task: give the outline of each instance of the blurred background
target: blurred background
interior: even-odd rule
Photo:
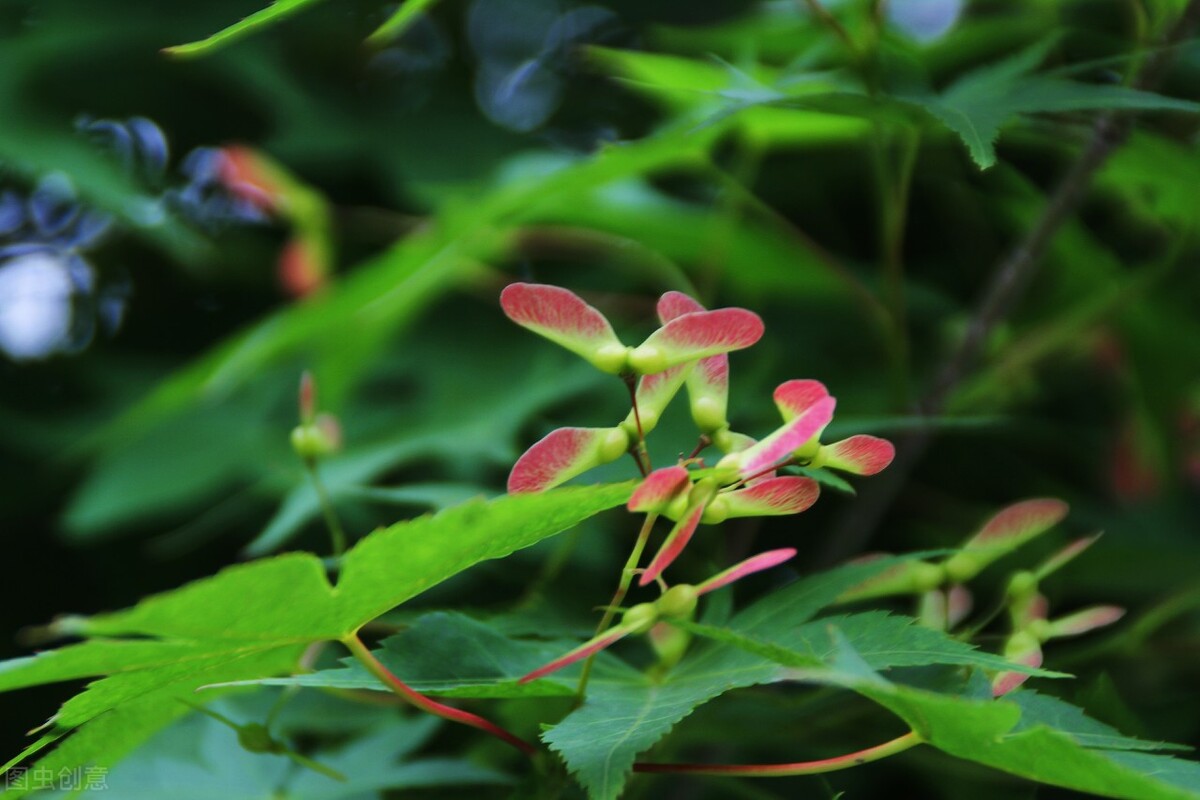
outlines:
[[[756,348],[732,357],[734,427],[759,436],[777,424],[769,391],[789,377],[819,378],[840,401],[832,435],[873,432],[898,442],[905,467],[855,486],[832,487],[804,518],[741,525],[701,558],[794,544],[802,574],[866,553],[954,546],[995,509],[1028,496],[1062,496],[1073,508],[1066,527],[1021,556],[1029,561],[1079,535],[1104,530],[1102,542],[1046,587],[1056,609],[1104,601],[1131,609],[1113,630],[1050,650],[1046,666],[1081,676],[1062,692],[1131,734],[1200,744],[1200,304],[1197,115],[1150,103],[1068,96],[1062,86],[1122,89],[1182,3],[1165,0],[924,0],[829,3],[851,47],[802,2],[446,0],[413,19],[399,36],[363,42],[397,10],[382,0],[327,0],[203,54],[167,56],[162,48],[201,39],[258,10],[263,0],[168,4],[137,0],[0,0],[0,486],[4,563],[0,658],[26,654],[38,641],[27,629],[60,615],[118,608],[245,558],[325,546],[318,505],[289,443],[301,370],[315,371],[322,407],[340,418],[345,446],[322,470],[352,535],[481,494],[500,494],[511,462],[532,442],[558,425],[611,425],[626,414],[625,387],[504,319],[496,295],[512,279],[564,284],[601,309],[629,342],[652,330],[654,299],[669,288],[691,292],[709,307],[739,304],[762,314],[768,333]],[[1060,230],[1015,310],[995,327],[932,419],[918,414],[964,335],[996,265],[1023,239],[1087,138],[1098,107],[1148,108]],[[423,606],[505,607],[542,574],[549,612],[579,623],[606,593],[632,533],[605,519],[573,535],[571,548],[551,543],[481,567],[418,600]],[[1033,797],[1032,786],[928,753],[832,785],[866,792],[879,779],[933,796]],[[784,757],[830,731],[793,718],[764,691],[761,700],[702,708],[674,747],[736,724],[763,758]],[[0,742],[10,754],[77,686],[56,686],[0,696]],[[1157,89],[1170,98],[1200,100],[1200,46],[1184,43]],[[659,460],[690,450],[696,438],[681,408],[654,435]],[[817,780],[759,784],[746,797],[832,797]],[[731,784],[682,783],[678,797],[733,797]],[[633,478],[624,460],[583,480]],[[945,117],[978,114],[975,141]],[[986,125],[1004,126],[993,154]]]

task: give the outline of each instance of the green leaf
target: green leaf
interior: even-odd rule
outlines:
[[[133,706],[162,724],[171,719],[177,697],[188,697],[199,686],[290,672],[308,643],[342,639],[376,616],[481,561],[504,556],[574,526],[597,513],[626,502],[632,491],[632,483],[555,490],[541,494],[472,502],[435,515],[397,524],[369,535],[345,555],[337,587],[330,586],[320,559],[308,554],[293,554],[232,567],[217,575],[147,599],[127,611],[63,620],[57,630],[91,636],[140,636],[154,640],[121,642],[95,639],[0,665],[0,690],[106,674],[64,705],[51,721],[56,733],[110,718],[124,707]],[[100,740],[85,738],[78,748],[73,736],[51,756],[79,751],[77,763],[121,755],[151,731],[129,726]]]
[[[174,419],[159,427],[152,436],[133,439],[106,451],[92,467],[90,473],[72,499],[63,519],[72,538],[89,539],[118,532],[122,525],[196,506],[207,498],[229,490],[256,475],[264,463],[295,458],[288,450],[285,437],[272,429],[265,411],[245,403],[228,403],[219,408],[206,408],[183,419]]]
[[[1088,717],[1083,710],[1058,698],[1027,689],[1014,693],[1010,699],[1022,709],[1022,716],[1014,731],[1024,731],[1043,725],[1068,733],[1082,745],[1095,748],[1125,750],[1191,750],[1189,747],[1169,743],[1148,741],[1125,736],[1113,727]]]
[[[831,682],[849,687],[899,715],[929,744],[949,754],[1041,782],[1104,796],[1140,800],[1194,800],[1200,796],[1200,763],[1112,747],[1144,747],[1083,716],[1082,712],[1059,701],[1015,699],[1025,691],[1018,691],[1014,697],[994,700],[932,692],[888,682],[876,674],[836,670],[828,676]],[[842,662],[859,657],[844,637],[833,628],[834,652]]]
[[[418,19],[421,14],[430,10],[439,0],[405,0],[395,12],[367,38],[367,43],[376,46],[381,46],[397,39]]]
[[[829,625],[835,626],[868,666],[875,669],[943,664],[970,666],[984,669],[1016,671],[1041,677],[1069,677],[1062,674],[1015,664],[1000,656],[980,650],[973,645],[954,639],[939,631],[919,625],[915,619],[882,611],[869,611],[862,613],[830,617],[796,627],[788,617],[781,617],[777,625],[756,625],[754,637],[738,631],[736,620],[726,629],[683,622],[679,626],[693,633],[730,644],[786,666],[808,668],[821,666],[836,654],[828,634]]]
[[[451,507],[488,494],[489,490],[485,486],[459,483],[450,483],[430,482],[391,487],[359,486],[348,486],[340,492],[343,496],[360,498],[378,504],[425,507],[440,510]]]
[[[870,134],[872,127],[870,121],[859,116],[810,108],[782,108],[772,107],[845,89],[841,82],[824,73],[789,74],[756,62],[742,69],[712,59],[702,60],[661,53],[621,50],[592,46],[587,51],[589,58],[602,70],[621,79],[633,91],[662,106],[702,125],[708,125],[736,114],[736,126],[747,139],[757,144],[809,146],[860,139]]]
[[[728,647],[706,647],[690,654],[665,682],[656,682],[605,652],[597,659],[585,704],[542,737],[559,753],[594,797],[616,797],[624,786],[636,755],[654,744],[695,707],[733,688],[786,679],[790,672],[769,658]],[[509,638],[486,624],[458,614],[436,613],[423,616],[409,629],[385,641],[376,654],[391,669],[421,692],[462,697],[508,697],[570,695],[576,688],[578,665],[521,687],[515,680],[579,644],[575,641]],[[846,567],[795,583],[772,596],[770,606],[755,605],[738,616],[752,633],[758,625],[775,624],[781,613],[798,624],[806,621],[848,588],[896,562],[892,560]],[[382,688],[355,665],[307,675],[253,680],[245,683],[355,689]],[[804,663],[819,666],[821,662],[811,657]]]
[[[477,698],[504,698],[573,695],[580,666],[565,669],[528,684],[518,684],[518,679],[572,648],[578,642],[562,639],[515,639],[497,632],[493,626],[458,613],[437,612],[421,616],[408,630],[382,641],[373,654],[386,666],[414,689],[430,695]],[[311,674],[240,682],[236,685],[294,686],[385,691],[384,687],[356,661],[344,658],[345,667],[322,670]],[[602,654],[595,664],[596,681],[628,680],[638,674],[608,654]]]
[[[233,43],[261,29],[277,23],[302,10],[321,1],[319,0],[276,0],[271,5],[254,13],[235,23],[203,39],[189,43],[164,48],[163,52],[173,56],[184,57],[204,55]]]
[[[1002,126],[1020,114],[1091,110],[1171,110],[1195,112],[1200,109],[1200,104],[1116,85],[1086,84],[1047,74],[1038,75],[1030,74],[1044,58],[1052,41],[1029,48],[1000,62],[977,69],[962,76],[940,94],[924,93],[900,93],[897,98],[923,108],[960,137],[976,163],[986,169],[996,163],[995,144]]]
[[[1200,180],[1200,161],[1195,144],[1187,145],[1145,131],[1137,131],[1110,156],[1096,176],[1097,186],[1107,193],[1118,197],[1147,223],[1155,226],[1172,225],[1183,231],[1194,231],[1200,223],[1200,210],[1195,202],[1194,192],[1190,191]]]
[[[504,775],[460,759],[407,758],[431,737],[439,724],[433,717],[395,718],[379,722],[342,746],[324,746],[310,753],[312,760],[347,777],[341,782],[306,769],[296,770],[288,758],[277,754],[249,752],[239,745],[236,730],[201,714],[192,714],[157,735],[105,776],[109,791],[125,800],[156,800],[167,796],[179,800],[209,800],[218,796],[227,800],[253,800],[285,794],[289,800],[332,800],[361,798],[378,791],[460,785],[486,785],[506,782]],[[241,724],[260,720],[257,707],[248,716],[246,703],[219,702],[215,710]],[[357,713],[357,709],[346,705],[340,713]]]
[[[636,756],[656,743],[696,707],[732,689],[787,679],[791,670],[757,654],[730,647],[707,646],[690,653],[662,682],[642,676],[623,683],[599,681],[590,685],[585,703],[541,737],[563,757],[568,767],[595,800],[610,800],[620,795],[628,779]],[[737,615],[729,626],[751,637],[784,624],[801,625],[834,600],[841,592],[895,563],[892,558],[869,564],[847,566],[797,582],[777,592]]]

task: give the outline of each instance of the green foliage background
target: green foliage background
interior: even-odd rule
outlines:
[[[569,495],[536,532],[472,526],[470,498],[499,495],[509,466],[528,444],[557,425],[610,425],[625,414],[624,387],[506,321],[495,296],[513,277],[563,285],[581,293],[630,334],[649,332],[654,299],[668,288],[694,292],[710,307],[737,304],[759,311],[768,325],[763,343],[733,358],[732,416],[739,429],[764,433],[778,422],[768,393],[786,378],[817,377],[840,399],[832,436],[869,431],[903,443],[925,423],[914,412],[959,344],[996,266],[1031,229],[1105,108],[1141,111],[1135,133],[1117,148],[1055,238],[1017,309],[998,325],[932,425],[933,443],[894,493],[857,480],[858,497],[832,490],[800,518],[741,521],[695,542],[679,568],[697,576],[769,546],[801,548],[791,570],[807,576],[867,550],[898,552],[953,547],[995,508],[1028,496],[1061,496],[1073,506],[1067,526],[1006,565],[1027,564],[1077,535],[1104,529],[1102,543],[1045,587],[1055,608],[1117,602],[1131,611],[1114,629],[1048,648],[1047,668],[1077,674],[1077,681],[1039,681],[1028,714],[1056,715],[1058,695],[1131,736],[1200,744],[1200,503],[1200,286],[1196,199],[1200,45],[1185,41],[1156,93],[1135,91],[1127,80],[1184,4],[1167,0],[973,1],[950,33],[923,46],[890,29],[879,61],[858,65],[838,38],[795,3],[604,2],[618,24],[552,66],[563,95],[550,117],[527,132],[501,126],[478,107],[475,80],[489,54],[470,42],[467,3],[425,3],[446,51],[436,69],[398,71],[382,56],[420,40],[363,44],[397,9],[371,0],[276,3],[280,18],[180,58],[160,49],[201,39],[260,9],[256,2],[153,3],[142,0],[0,0],[0,165],[5,186],[24,187],[50,170],[63,170],[90,202],[115,212],[124,224],[92,258],[101,273],[127,271],[134,289],[124,327],[77,357],[0,366],[0,440],[5,568],[0,655],[26,656],[51,617],[118,610],[249,557],[326,547],[316,499],[288,445],[300,369],[314,368],[324,406],[342,418],[347,448],[321,468],[355,536],[442,507],[489,551],[375,549],[359,608],[323,606],[299,587],[324,580],[314,557],[283,558],[272,593],[255,577],[241,604],[93,618],[92,632],[228,639],[246,619],[268,638],[222,683],[288,673],[302,646],[415,597],[388,621],[414,624],[401,637],[489,624],[493,636],[585,637],[626,552],[634,521],[616,512],[587,519],[578,530],[459,573],[471,563],[525,546],[624,499],[620,484],[578,503]],[[153,223],[138,213],[147,192],[71,132],[82,113],[97,117],[149,116],[169,135],[174,163],[193,146],[241,141],[272,155],[333,208],[337,273],[327,292],[297,303],[280,292],[273,267],[284,228],[227,228],[212,237],[174,215]],[[800,760],[865,747],[902,731],[869,698],[901,715],[1004,730],[1006,709],[933,708],[917,691],[873,682],[891,662],[867,660],[866,668],[828,681],[859,693],[748,688],[700,707],[655,750],[656,760]],[[345,798],[406,786],[402,796],[454,796],[438,782],[455,772],[501,796],[532,792],[503,746],[413,717],[349,712],[321,694],[301,692],[280,725],[348,743],[327,762],[364,777],[383,761],[397,771],[347,788]],[[1028,798],[1032,784],[927,749],[832,777],[763,782],[635,777],[627,796],[854,797],[903,788],[920,796]],[[200,797],[273,786],[289,763],[233,748],[220,723],[193,715],[128,763],[149,773],[164,752]],[[0,741],[6,758],[94,673],[63,671],[73,682],[0,695]],[[652,442],[660,464],[694,443],[686,413],[673,411]],[[875,53],[866,3],[831,4],[856,46]],[[219,702],[235,720],[260,716],[275,689],[230,694]],[[524,727],[570,706],[552,695],[535,708],[504,705],[505,722]],[[93,738],[116,738],[141,724],[137,707],[105,715]],[[102,682],[62,712],[96,714],[108,688],[138,690]],[[1097,768],[1115,782],[1144,755],[1123,753]],[[614,485],[635,475],[626,460],[587,476]],[[739,608],[778,582],[762,577],[736,593]],[[224,659],[230,648],[200,641],[190,657]],[[1002,570],[985,574],[980,602],[999,592]],[[616,707],[641,689],[612,679]],[[0,670],[0,685],[21,683],[21,666]],[[429,619],[423,610],[468,612]]]

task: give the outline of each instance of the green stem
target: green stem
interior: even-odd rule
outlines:
[[[899,406],[907,406],[909,390],[910,352],[907,330],[907,312],[904,291],[905,282],[903,252],[908,212],[911,180],[918,150],[918,137],[910,131],[901,131],[899,137],[899,155],[894,164],[890,154],[891,137],[883,124],[875,123],[875,134],[870,145],[879,203],[879,230],[885,301],[889,313],[893,334],[889,348],[893,363],[893,387]]]
[[[857,61],[862,57],[857,45],[844,27],[831,12],[826,9],[819,0],[802,0],[803,4],[816,20],[829,29],[846,47],[853,58]]]
[[[532,758],[537,755],[537,750],[531,745],[508,731],[481,717],[437,702],[411,688],[384,666],[370,651],[355,633],[341,640],[354,656],[370,673],[403,699],[422,710],[445,719],[477,728],[499,738]]]
[[[621,574],[618,586],[606,608],[605,613],[597,627],[594,636],[599,636],[609,630],[616,615],[618,607],[622,604],[632,582],[654,524],[658,517],[658,513],[650,513],[646,517]],[[584,663],[576,693],[579,702],[584,698],[592,667],[596,655],[592,654]]]
[[[695,775],[730,775],[742,777],[777,777],[811,775],[837,771],[867,764],[905,751],[919,745],[923,741],[917,733],[912,731],[897,738],[876,746],[833,758],[813,761],[777,764],[703,764],[635,763],[634,772],[651,773],[683,773]]]
[[[330,534],[332,550],[335,557],[339,557],[346,551],[346,536],[343,527],[324,484],[319,475],[318,468],[315,460],[305,458],[305,466],[319,501],[327,528]]]

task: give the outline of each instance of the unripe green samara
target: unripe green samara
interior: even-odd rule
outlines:
[[[641,345],[631,350],[628,355],[628,364],[636,373],[644,375],[658,373],[664,371],[669,366],[667,356],[653,345]]]
[[[710,397],[699,397],[691,402],[691,412],[693,420],[701,432],[715,436],[723,430],[727,431],[728,422],[725,418],[725,408],[717,399]]]
[[[727,425],[714,431],[709,434],[712,441],[715,446],[725,454],[733,450],[737,442],[736,438],[731,430]]]
[[[728,517],[729,511],[729,502],[722,496],[718,494],[708,505],[705,509],[702,516],[702,522],[711,525],[718,524],[725,521]]]
[[[819,467],[824,465],[826,458],[818,436],[814,436],[813,438],[800,447],[794,452],[794,456],[799,460],[806,463],[811,467]]]
[[[955,583],[965,583],[975,577],[991,560],[983,557],[976,553],[969,550],[964,550],[955,554],[944,563],[943,567],[948,578]]]
[[[605,462],[615,460],[628,451],[631,444],[630,436],[622,428],[618,427],[610,430],[601,444],[600,449],[601,455]]]
[[[1045,619],[1037,618],[1029,621],[1027,625],[1027,630],[1030,635],[1041,641],[1045,641],[1051,637],[1053,632],[1051,623]]]
[[[619,374],[626,371],[629,364],[629,356],[632,348],[619,344],[605,344],[598,349],[590,359],[595,366],[605,372],[612,374]]]
[[[282,747],[273,739],[265,726],[255,723],[251,723],[240,727],[238,731],[238,742],[246,750],[253,753],[270,753],[279,752]]]
[[[1036,637],[1029,632],[1019,631],[1012,634],[1005,643],[1004,652],[1005,657],[1017,660],[1031,652],[1037,652],[1040,648],[1040,644]]]
[[[304,460],[315,460],[336,451],[337,445],[319,425],[311,423],[295,427],[291,433],[291,443],[294,451]]]
[[[694,586],[686,584],[678,584],[667,590],[655,603],[662,617],[690,619],[694,613],[697,606],[698,592]]]
[[[652,646],[659,658],[658,669],[663,670],[669,669],[677,664],[686,653],[691,640],[691,634],[668,623],[659,622],[650,630],[649,638]]]
[[[1038,584],[1037,577],[1032,572],[1023,570],[1012,575],[1009,582],[1008,589],[1008,593],[1011,598],[1018,599],[1025,599],[1029,597],[1037,590]]]
[[[638,634],[645,633],[651,629],[658,620],[660,615],[659,608],[653,603],[640,603],[628,609],[624,614],[622,623],[623,627],[630,628],[631,633]]]
[[[943,566],[922,561],[917,561],[912,566],[912,584],[914,593],[924,593],[940,586],[946,580],[947,574]]]

